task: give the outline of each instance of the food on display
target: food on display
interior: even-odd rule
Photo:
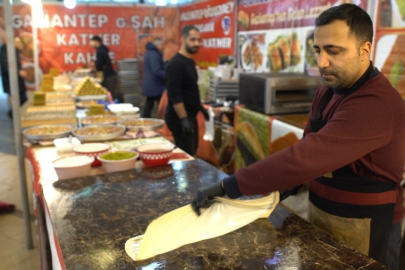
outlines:
[[[126,152],[120,151],[122,152],[114,152],[106,154],[100,156],[101,159],[108,160],[123,160],[132,158],[136,156],[137,156],[137,154],[132,152]]]
[[[54,82],[54,78],[53,76],[49,74],[44,74],[43,77],[42,82],[40,87],[40,91],[44,92],[48,92],[53,91]]]
[[[405,72],[404,65],[401,60],[397,60],[392,67],[389,79],[391,83],[394,87],[397,87],[401,79],[404,75],[404,70]]]
[[[138,119],[130,119],[119,122],[120,125],[126,126],[129,130],[134,131],[140,131],[138,130],[148,131],[155,130],[163,127],[164,123],[165,123],[164,120],[159,119],[145,118],[140,118]]]
[[[101,85],[93,83],[87,75],[82,82],[75,88],[74,92],[76,96],[96,95],[104,95],[107,93],[106,91]]]
[[[68,136],[75,128],[75,126],[73,125],[65,125],[59,124],[61,125],[49,125],[37,126],[26,129],[23,132],[23,134],[27,139],[32,140],[46,140],[59,138]]]
[[[31,106],[27,109],[27,113],[32,113],[51,112],[62,112],[75,111],[75,106],[73,105],[58,105],[60,106],[54,105],[48,105],[46,106]]]
[[[124,134],[125,132],[125,127],[121,126],[107,125],[101,125],[97,126],[90,126],[82,128],[77,129],[72,132],[74,136],[83,141],[104,141],[114,139]]]
[[[59,73],[57,68],[50,68],[49,73],[50,75],[54,77],[59,75],[57,74]]]
[[[238,12],[238,24],[242,26],[243,27],[248,28],[249,26],[249,15],[245,12],[241,10],[241,11]]]
[[[83,118],[81,122],[82,122],[83,125],[87,125],[104,124],[114,124],[122,120],[122,118],[117,116],[107,115],[103,116],[99,116],[95,115],[97,116],[92,116]]]
[[[31,103],[35,106],[39,106],[43,105],[42,106],[46,104],[46,94],[43,92],[34,92],[33,103]]]
[[[77,107],[82,108],[90,108],[91,105],[96,105],[98,104],[96,100],[88,100],[90,101],[85,101],[77,102],[76,105]]]
[[[91,104],[89,107],[89,115],[101,115],[105,114],[105,106],[102,104]]]

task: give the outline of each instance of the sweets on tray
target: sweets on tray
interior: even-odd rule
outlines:
[[[102,87],[101,85],[93,83],[87,75],[82,82],[78,85],[77,86],[74,91],[76,96],[96,95],[104,95],[107,93],[106,92]]]
[[[49,74],[44,74],[43,77],[40,88],[40,91],[44,92],[48,92],[53,91],[54,78],[53,76]]]
[[[43,92],[34,92],[33,101],[32,105],[33,104],[35,106],[39,106],[43,105],[42,106],[46,104],[46,94]]]
[[[48,105],[46,106],[31,106],[27,109],[27,113],[31,113],[50,112],[58,112],[75,111],[75,105]]]
[[[101,115],[105,113],[105,106],[102,104],[91,104],[89,108],[89,115]]]

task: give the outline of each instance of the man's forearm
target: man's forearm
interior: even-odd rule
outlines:
[[[173,105],[174,109],[176,112],[179,118],[179,119],[183,119],[183,118],[187,117],[187,113],[185,109],[184,103],[182,102],[178,103],[177,103]]]

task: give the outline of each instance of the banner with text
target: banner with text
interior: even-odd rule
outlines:
[[[317,66],[317,61],[316,56],[312,47],[315,19],[324,11],[334,6],[344,3],[354,3],[365,9],[367,8],[367,0],[276,0],[239,0],[237,13],[238,33],[238,56],[239,66],[247,71],[256,72],[303,72],[307,70],[309,74],[314,75],[319,74]]]
[[[142,57],[145,52],[145,45],[156,36],[163,37],[165,42],[164,51],[164,58],[169,59],[178,51],[178,20],[176,8],[162,7],[107,6],[79,5],[74,9],[68,9],[59,4],[44,4],[44,18],[38,22],[39,56],[39,62],[42,73],[47,73],[50,68],[57,68],[59,72],[72,71],[79,67],[87,66],[90,62],[94,61],[96,52],[90,45],[90,40],[93,35],[99,35],[104,43],[109,49],[111,58],[114,63],[122,59]],[[28,58],[24,68],[33,73],[33,64],[31,15],[29,5],[13,6],[13,26],[15,34],[23,38],[26,49],[22,51],[22,57]],[[4,13],[1,9],[2,42],[4,43]]]
[[[199,52],[194,57],[197,65],[202,68],[206,68],[210,66],[216,66],[220,63],[233,63],[234,53],[234,18],[235,2],[232,0],[212,0],[203,2],[186,5],[179,8],[179,34],[182,28],[187,25],[194,25],[200,30],[202,42]]]

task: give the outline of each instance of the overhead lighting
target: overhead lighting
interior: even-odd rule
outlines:
[[[156,0],[155,2],[156,6],[166,6],[167,4],[167,0]]]
[[[170,0],[170,3],[174,5],[178,3],[178,0]]]
[[[64,0],[64,4],[66,8],[71,9],[72,9],[76,7],[76,0]]]

